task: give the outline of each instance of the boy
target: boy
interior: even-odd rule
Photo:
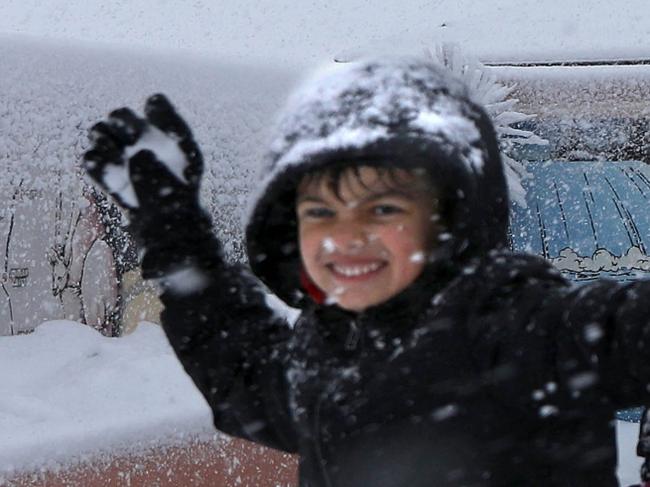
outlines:
[[[161,322],[182,364],[210,404],[218,430],[300,455],[300,486],[476,486],[481,485],[614,486],[616,461],[613,413],[618,408],[649,402],[650,362],[644,352],[650,329],[650,282],[621,285],[604,280],[575,290],[541,258],[507,252],[508,198],[498,146],[489,117],[468,96],[464,86],[430,61],[408,60],[359,62],[317,79],[296,95],[280,124],[279,135],[268,156],[268,170],[245,227],[250,269],[226,263],[197,197],[203,160],[188,128],[163,95],[148,99],[143,120],[126,108],[117,111],[91,129],[93,148],[85,154],[85,167],[92,178],[126,210],[143,255],[143,275],[161,280],[164,309]],[[293,329],[268,306],[258,278],[287,303],[303,310]]]

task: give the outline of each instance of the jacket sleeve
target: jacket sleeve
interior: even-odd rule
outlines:
[[[582,285],[570,285],[547,263],[535,257],[520,256],[509,259],[509,265],[491,267],[480,281],[493,283],[485,290],[478,290],[476,302],[469,320],[470,338],[474,344],[479,367],[486,372],[486,379],[493,384],[500,395],[528,410],[538,410],[540,405],[549,404],[539,413],[552,412],[554,407],[571,407],[580,405],[611,410],[639,406],[650,402],[650,357],[647,352],[650,338],[650,281],[639,281],[625,284],[605,279]]]
[[[289,413],[285,375],[287,341],[291,332],[286,319],[269,306],[261,284],[245,266],[228,264],[221,254],[219,242],[213,235],[207,223],[186,232],[178,232],[173,239],[168,239],[157,246],[147,249],[142,263],[144,276],[156,277],[162,288],[161,298],[164,308],[161,317],[162,326],[182,365],[211,407],[216,428],[230,435],[243,438],[289,452],[296,452],[296,441]]]
[[[584,376],[566,366],[567,380],[574,390],[590,385],[592,377],[595,386],[600,387],[617,409],[643,405],[650,402],[650,355],[647,350],[650,343],[650,281],[644,280],[625,284],[604,279],[569,293],[562,301],[563,310],[557,349],[562,350],[563,344],[562,339],[569,339],[574,345],[563,353],[565,365],[571,365],[570,357],[575,351],[581,363],[592,365],[593,376]]]

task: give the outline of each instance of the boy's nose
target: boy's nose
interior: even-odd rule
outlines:
[[[369,242],[369,236],[366,230],[362,227],[355,225],[347,224],[341,224],[331,236],[337,250],[348,252],[358,251],[364,248]]]

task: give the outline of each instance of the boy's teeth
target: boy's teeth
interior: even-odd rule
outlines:
[[[334,264],[333,269],[338,273],[343,275],[347,277],[353,277],[369,273],[377,270],[382,265],[379,263],[374,263],[361,266],[343,266]]]

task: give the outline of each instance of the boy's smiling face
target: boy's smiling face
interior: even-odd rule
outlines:
[[[299,227],[299,245],[303,266],[308,276],[328,297],[342,308],[353,311],[360,311],[389,299],[408,287],[420,274],[426,263],[427,257],[440,230],[437,220],[437,198],[427,178],[412,171],[393,169],[389,173],[366,165],[355,169],[344,169],[334,182],[328,173],[303,178],[298,187],[296,204]]]

